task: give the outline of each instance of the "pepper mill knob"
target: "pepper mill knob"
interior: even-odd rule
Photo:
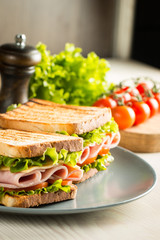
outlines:
[[[29,81],[31,77],[35,70],[35,65],[39,63],[41,59],[41,55],[39,51],[35,48],[31,46],[26,46],[26,36],[23,34],[17,34],[15,37],[15,44],[5,44],[0,46],[0,68],[1,78],[0,101],[0,112],[6,112],[7,107],[12,104],[24,103],[24,102],[28,101],[28,89]]]
[[[25,34],[17,34],[15,37],[15,39],[16,45],[22,47],[22,48],[25,47],[26,42],[26,38]]]

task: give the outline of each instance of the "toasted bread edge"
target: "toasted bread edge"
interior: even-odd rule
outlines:
[[[71,186],[71,190],[69,193],[63,192],[65,191],[60,190],[56,192],[50,193],[46,193],[24,196],[11,196],[7,194],[2,197],[1,196],[0,204],[1,204],[8,207],[15,207],[24,208],[35,207],[40,205],[47,204],[64,201],[66,200],[70,200],[75,198],[77,193],[77,186],[76,186],[72,184]]]

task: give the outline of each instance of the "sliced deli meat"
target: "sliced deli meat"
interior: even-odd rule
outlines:
[[[68,175],[66,180],[77,181],[81,180],[81,179],[83,176],[83,170],[78,166],[73,167],[66,165],[66,166],[68,170]]]
[[[82,164],[86,159],[88,159],[90,152],[90,146],[87,146],[83,149],[82,154],[80,158],[78,163]]]
[[[66,170],[67,168],[67,176],[66,174],[64,175],[61,169],[54,174],[53,173],[49,179],[55,180],[60,179],[70,181],[79,181],[83,176],[83,170],[81,170],[79,166],[74,166],[74,167],[64,164],[63,165],[63,166]]]
[[[49,179],[63,179],[61,180],[67,179],[72,180],[71,173],[72,172],[69,172],[67,167],[62,165],[55,165],[57,166],[53,166],[41,167],[37,169],[34,169],[30,171],[25,172],[11,173],[10,170],[1,170],[0,173],[0,186],[6,188],[10,188],[14,189],[30,187],[41,183],[46,181]],[[76,178],[77,182],[83,176],[83,172],[81,169],[77,168],[76,170],[77,174],[74,175],[74,181]]]
[[[97,156],[99,152],[103,147],[103,146],[106,141],[107,137],[105,138],[104,138],[101,144],[95,144],[94,146],[90,146],[90,153],[88,158],[93,158]]]
[[[84,162],[88,159],[96,157],[102,148],[105,149],[110,149],[115,147],[119,144],[120,138],[120,133],[118,132],[116,133],[107,134],[105,138],[104,138],[100,144],[95,143],[90,145],[91,146],[86,146],[83,150],[81,157],[79,160],[79,164],[83,164],[83,162]]]
[[[120,133],[118,132],[116,133],[114,133],[111,139],[111,141],[110,148],[114,148],[115,147],[119,144],[120,140]]]

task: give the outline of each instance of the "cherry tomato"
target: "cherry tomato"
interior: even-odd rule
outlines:
[[[138,89],[138,90],[140,94],[144,94],[145,92],[150,90],[152,88],[150,84],[146,82],[142,82],[140,83],[135,87]]]
[[[129,93],[125,93],[125,95],[124,93],[122,97],[124,101],[124,103],[125,103],[129,102],[131,99],[131,95]]]
[[[135,113],[131,107],[125,106],[118,106],[112,109],[112,115],[114,118],[114,119],[117,123],[119,127],[119,129],[125,129],[130,127],[134,124],[135,118]]]
[[[140,94],[137,88],[131,88],[129,92],[130,95],[133,96],[138,96]]]
[[[125,92],[130,88],[127,86],[125,87],[119,88],[115,91],[113,92],[116,94],[120,94]]]
[[[146,103],[142,102],[141,102],[136,101],[132,102],[132,107],[134,111],[136,116],[135,120],[134,125],[138,125],[138,124],[142,123],[148,119],[150,115],[150,109],[148,105]]]
[[[117,105],[123,105],[131,100],[131,96],[128,92],[124,93],[126,92],[122,93],[117,93],[119,94],[115,93],[114,93],[111,95],[109,96],[112,98],[116,101]]]
[[[150,117],[154,116],[158,111],[159,109],[159,105],[157,100],[153,97],[150,97],[146,99],[145,103],[149,106],[150,110]]]
[[[113,108],[117,106],[117,104],[115,100],[110,97],[105,97],[107,98],[102,98],[96,101],[93,105],[93,106],[100,107],[108,107]]]
[[[160,110],[160,93],[154,93],[154,97],[157,101],[159,105],[159,112]]]

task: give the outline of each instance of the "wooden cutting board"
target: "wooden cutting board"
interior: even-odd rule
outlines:
[[[134,152],[144,153],[146,152],[147,153],[160,152],[160,114],[157,114],[157,115],[149,119],[145,122],[137,126],[132,127],[125,130],[121,130],[120,132],[121,134],[121,138],[119,146],[121,146],[130,150]]]

